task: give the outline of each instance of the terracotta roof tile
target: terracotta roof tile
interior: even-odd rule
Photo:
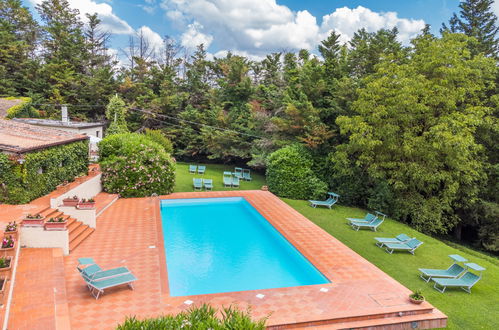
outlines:
[[[88,139],[88,136],[51,128],[35,126],[14,121],[0,119],[0,150],[18,153],[23,153],[62,144],[66,144],[71,142]]]

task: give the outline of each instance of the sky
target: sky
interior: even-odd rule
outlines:
[[[433,33],[437,33],[442,23],[448,21],[453,12],[458,12],[459,0],[309,0],[305,1],[291,0],[68,0],[71,6],[79,10],[82,15],[86,13],[98,13],[103,22],[105,28],[113,34],[110,46],[113,52],[118,53],[127,46],[129,36],[140,31],[157,50],[162,46],[162,36],[167,35],[176,39],[182,46],[191,51],[202,42],[208,50],[210,56],[224,56],[227,51],[257,59],[275,51],[292,51],[304,48],[314,53],[319,43],[333,30],[340,34],[342,42],[347,42],[359,28],[366,28],[370,33],[381,28],[398,28],[400,41],[406,44],[427,24],[431,24]],[[23,0],[25,5],[32,8],[43,0]],[[499,17],[499,0],[495,0],[493,9]]]

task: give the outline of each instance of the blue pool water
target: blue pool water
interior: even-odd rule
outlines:
[[[161,200],[161,211],[170,294],[174,296],[192,295],[309,285],[329,283],[328,279],[324,276],[262,216],[242,196],[232,198],[210,198],[165,200]]]

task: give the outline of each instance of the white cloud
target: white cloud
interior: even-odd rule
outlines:
[[[182,45],[191,47],[197,42],[202,42],[206,45],[216,43],[217,48],[223,50],[229,50],[239,54],[250,54],[254,56],[260,56],[275,51],[304,49],[315,50],[320,40],[324,39],[330,31],[334,30],[342,35],[342,41],[348,41],[358,29],[365,28],[369,31],[375,31],[381,28],[390,28],[397,27],[400,33],[398,38],[406,43],[424,27],[424,21],[401,18],[395,12],[377,13],[360,6],[354,9],[345,8],[339,8],[330,14],[323,17],[321,25],[307,10],[294,12],[285,6],[277,4],[275,0],[164,0],[159,4],[165,12],[166,17],[180,29],[185,31],[181,38]]]
[[[82,21],[86,22],[85,13],[92,14],[97,13],[102,22],[103,29],[115,34],[129,34],[133,32],[133,30],[126,21],[123,20],[113,13],[112,6],[106,3],[97,3],[91,0],[68,0],[71,7],[79,10]],[[43,1],[41,0],[30,0],[34,5],[39,4]]]
[[[203,44],[205,48],[208,48],[213,40],[213,36],[205,34],[199,31],[203,28],[201,24],[194,22],[188,26],[188,29],[182,34],[181,39],[181,45],[189,49],[194,49],[197,45]]]
[[[154,13],[156,9],[157,8],[153,6],[143,5],[137,5],[147,13],[153,15],[151,14],[155,14]]]
[[[399,18],[396,12],[378,13],[374,12],[367,8],[360,6],[354,9],[346,7],[336,9],[333,13],[324,16],[321,27],[322,33],[322,39],[326,36],[333,30],[342,35],[343,41],[350,40],[355,32],[363,27],[369,32],[374,32],[380,29],[385,28],[391,29],[397,26],[399,33],[399,40],[406,43],[420,32],[424,27],[426,23],[422,20],[418,20]]]
[[[145,39],[149,44],[150,47],[155,49],[155,51],[159,51],[163,46],[163,38],[157,33],[147,26],[142,26],[137,30],[137,34],[138,34],[142,33]]]
[[[497,0],[492,3],[491,8],[495,15],[499,17],[499,1]]]

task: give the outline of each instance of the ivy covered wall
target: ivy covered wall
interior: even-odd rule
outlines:
[[[86,173],[88,168],[88,140],[71,143],[66,145],[57,146],[35,152],[24,154],[24,164],[19,164],[19,162],[11,160],[7,154],[0,153],[0,203],[15,204],[20,204],[29,202],[54,190],[56,186],[66,181],[72,181],[75,177]]]

